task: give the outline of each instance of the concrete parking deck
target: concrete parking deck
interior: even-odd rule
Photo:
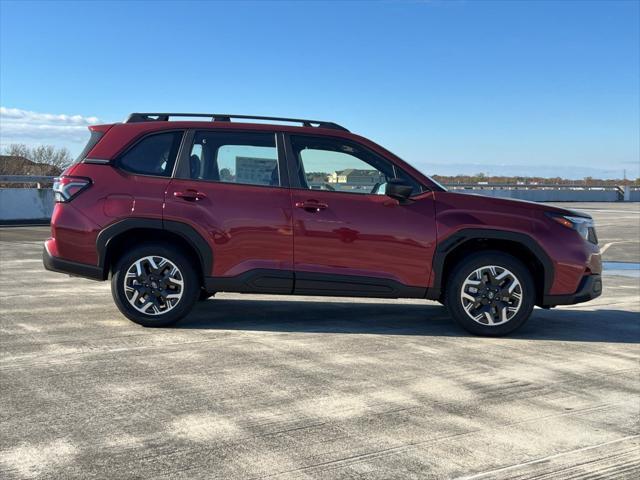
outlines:
[[[45,227],[0,228],[0,478],[273,478],[277,479],[504,478],[603,476],[637,478],[640,473],[639,433],[640,395],[640,278],[606,275],[604,295],[591,303],[545,311],[537,309],[526,326],[512,337],[490,339],[469,336],[450,322],[443,307],[433,302],[280,297],[223,294],[203,303],[174,329],[144,329],[123,318],[112,303],[108,285],[43,271],[40,244],[49,231]],[[583,204],[573,206],[594,214],[607,261],[640,261],[640,204]]]

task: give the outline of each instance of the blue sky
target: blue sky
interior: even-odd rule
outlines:
[[[640,176],[640,1],[526,1],[298,2],[22,2],[0,1],[0,90],[2,143],[56,143],[77,152],[83,147],[86,123],[120,121],[131,111],[170,111],[223,112],[305,117],[333,120],[380,143],[429,174],[488,173],[621,177],[624,168],[629,176]]]

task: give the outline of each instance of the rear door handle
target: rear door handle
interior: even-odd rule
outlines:
[[[301,201],[295,203],[296,208],[300,208],[306,211],[311,213],[315,213],[319,212],[328,208],[328,204],[312,200],[305,201]]]
[[[206,198],[207,196],[205,193],[191,189],[183,191],[178,191],[174,192],[174,197],[179,198],[190,201],[197,201]]]

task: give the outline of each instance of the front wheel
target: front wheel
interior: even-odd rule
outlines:
[[[455,321],[468,331],[474,334],[488,336],[498,336],[510,333],[522,326],[530,316],[534,306],[536,294],[533,279],[528,269],[516,258],[500,252],[485,251],[472,255],[460,261],[451,274],[446,290],[446,306]]]
[[[114,268],[111,280],[112,295],[119,310],[128,318],[134,322],[147,327],[161,327],[173,324],[190,312],[200,293],[200,286],[195,268],[190,260],[178,250],[168,245],[157,243],[148,243],[131,250],[121,257]]]

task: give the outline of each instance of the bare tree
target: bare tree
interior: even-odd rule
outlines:
[[[51,145],[44,145],[33,147],[29,147],[23,144],[12,144],[5,148],[4,154],[9,156],[25,158],[39,164],[45,164],[50,165],[61,171],[73,162],[70,151],[64,147],[57,148]]]
[[[29,149],[26,145],[22,144],[12,144],[5,147],[3,154],[7,156],[29,158]]]
[[[32,157],[30,159],[36,163],[48,164],[63,169],[72,163],[73,160],[68,149],[64,147],[59,148],[49,145],[42,145],[31,149],[31,153]]]

